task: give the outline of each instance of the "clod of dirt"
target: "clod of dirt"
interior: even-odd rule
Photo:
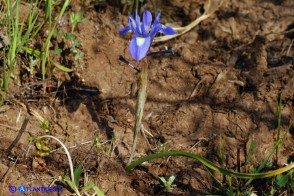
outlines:
[[[246,82],[246,85],[255,88],[260,84],[263,79],[263,74],[267,69],[267,58],[266,45],[265,38],[260,36],[257,36],[254,41],[253,44],[249,45],[247,49],[245,49],[243,53],[247,53],[249,64],[250,70],[247,72],[243,72],[241,75],[245,78]]]
[[[212,99],[213,104],[228,103],[233,102],[239,99],[240,95],[240,88],[246,84],[240,78],[240,71],[232,67],[228,67],[216,63],[211,65],[197,66],[193,68],[196,77],[200,79],[192,96],[196,95],[205,97],[205,99]],[[196,94],[196,90],[198,91]]]
[[[244,86],[245,84],[244,82],[239,79],[239,77],[240,71],[237,70],[233,68],[226,68],[226,69],[220,72],[217,76],[214,82],[209,91],[209,95],[213,100],[215,104],[233,102],[239,99],[240,95],[239,88]]]

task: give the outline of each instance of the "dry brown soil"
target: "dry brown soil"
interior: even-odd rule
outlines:
[[[277,102],[281,94],[282,100],[281,135],[285,140],[280,150],[277,164],[280,168],[294,156],[294,130],[289,127],[294,117],[294,76],[293,55],[294,1],[290,0],[226,0],[216,12],[189,32],[175,39],[151,46],[151,52],[173,47],[175,55],[148,57],[150,66],[147,100],[143,120],[146,136],[140,135],[135,159],[144,155],[156,152],[162,143],[166,149],[181,150],[201,155],[216,163],[220,163],[220,137],[224,140],[225,148],[226,168],[237,169],[238,162],[243,163],[252,141],[256,142],[251,164],[257,167],[276,142],[278,125]],[[3,195],[12,195],[7,188],[11,185],[48,186],[63,172],[69,172],[68,162],[64,153],[56,142],[49,140],[46,144],[52,149],[60,148],[44,158],[46,165],[44,169],[36,168],[36,150],[34,146],[28,147],[30,135],[35,137],[46,134],[40,127],[40,122],[23,107],[11,99],[26,96],[21,100],[31,109],[50,122],[51,130],[47,133],[58,137],[69,148],[75,165],[83,160],[85,174],[108,195],[164,195],[158,177],[176,175],[174,195],[201,195],[215,191],[212,186],[217,186],[204,167],[196,161],[187,158],[175,157],[151,161],[129,173],[125,172],[124,167],[129,157],[132,144],[137,87],[139,75],[133,70],[118,60],[119,55],[124,55],[130,60],[128,45],[132,35],[120,36],[117,31],[127,24],[127,16],[114,6],[99,7],[90,1],[82,5],[74,3],[70,11],[84,11],[87,20],[77,27],[76,34],[82,41],[82,49],[86,56],[73,74],[55,73],[53,85],[59,81],[58,92],[42,92],[37,96],[30,97],[28,90],[34,83],[15,88],[15,92],[9,92],[10,99],[0,113],[0,167],[1,191]],[[174,0],[160,8],[164,11],[162,22],[177,26],[187,25],[202,14],[204,1],[188,1]],[[92,146],[93,138],[98,138],[101,144],[99,150]],[[149,1],[144,7],[154,11]],[[69,191],[64,188],[61,195],[70,195]],[[130,61],[139,68],[141,63]],[[263,190],[255,188],[262,195]],[[62,28],[69,28],[67,23]],[[275,156],[270,160],[275,163]]]

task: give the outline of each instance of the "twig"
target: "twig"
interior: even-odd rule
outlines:
[[[292,47],[294,39],[292,39],[290,44],[286,53],[286,55],[288,55]]]
[[[7,149],[6,152],[7,154],[11,154],[10,153],[13,148],[17,143],[20,139],[24,131],[25,131],[29,121],[30,117],[31,116],[27,115],[24,120],[20,129],[15,139],[14,140]]]
[[[207,76],[206,76],[198,82],[195,86],[192,92],[189,97],[189,99],[195,96],[199,88],[200,84],[202,84],[204,81],[205,80],[207,79]]]
[[[10,129],[16,131],[18,131],[20,128],[7,125],[0,123],[0,126]]]
[[[28,113],[36,118],[42,123],[46,120],[35,110],[31,108],[26,104],[20,101],[21,100],[13,99],[13,103],[14,102],[20,105],[21,106],[25,109],[26,109]]]
[[[151,149],[151,147],[147,137],[145,133],[146,130],[146,133],[152,134],[148,132],[147,131],[144,127],[142,123],[141,130],[141,131],[146,141],[148,148]]]
[[[205,11],[201,16],[193,21],[188,25],[183,27],[174,27],[172,28],[178,32],[179,33],[172,35],[167,35],[159,37],[155,37],[153,42],[164,42],[169,40],[180,36],[184,34],[192,29],[196,26],[202,21],[210,17],[217,9],[222,3],[224,1],[220,1],[220,2],[215,9],[213,4],[212,1],[213,0],[209,0],[207,5],[207,9]]]
[[[92,139],[91,141],[88,141],[74,145],[70,147],[68,147],[68,149],[72,149],[78,147],[82,145],[91,144],[93,143]],[[50,151],[50,153],[56,152],[57,151],[63,147],[61,147]]]

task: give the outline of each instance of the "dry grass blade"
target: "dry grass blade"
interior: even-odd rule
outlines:
[[[42,123],[46,120],[35,110],[29,107],[24,103],[19,100],[15,99],[13,99],[13,103],[14,102],[18,104],[28,111],[28,113],[35,117],[37,119]]]
[[[6,11],[6,4],[4,0],[0,0],[0,19],[3,20],[4,20],[5,15]]]
[[[223,1],[221,0],[208,0],[207,4],[205,6],[205,11],[200,17],[193,21],[188,25],[183,27],[174,27],[172,28],[178,32],[179,33],[172,35],[167,35],[159,37],[154,38],[154,41],[152,42],[164,42],[182,35],[186,33],[192,29],[196,26],[202,21],[208,18],[213,15],[213,14],[221,5]]]

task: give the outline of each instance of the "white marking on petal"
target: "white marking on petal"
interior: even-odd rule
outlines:
[[[145,42],[145,38],[141,37],[137,37],[136,40],[136,42],[137,46],[141,47]]]

